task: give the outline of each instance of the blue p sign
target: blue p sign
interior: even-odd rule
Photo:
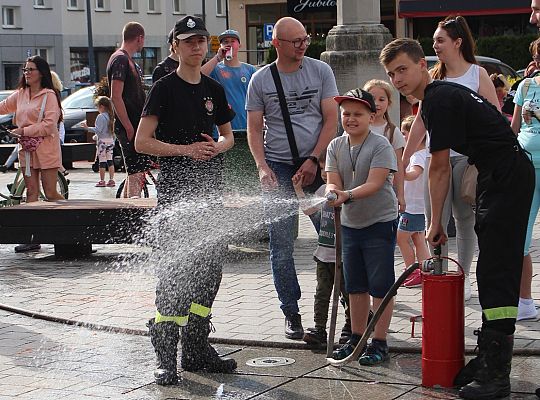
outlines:
[[[264,41],[271,41],[272,39],[272,35],[274,27],[274,24],[270,24],[270,23],[268,24],[264,24]]]

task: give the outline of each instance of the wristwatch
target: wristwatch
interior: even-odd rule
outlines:
[[[315,156],[312,155],[306,158],[312,161],[313,161],[317,166],[319,161],[318,158]]]

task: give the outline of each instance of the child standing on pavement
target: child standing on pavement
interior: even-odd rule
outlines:
[[[97,138],[97,151],[99,162],[99,167],[100,181],[94,186],[99,187],[115,187],[114,175],[115,171],[113,161],[114,139],[114,125],[112,104],[109,98],[105,96],[101,96],[96,99],[95,103],[98,109],[99,114],[96,119],[95,123],[95,127],[87,127],[87,129],[95,134]],[[105,183],[105,170],[108,169],[109,175],[109,181]]]
[[[397,243],[400,249],[406,267],[411,265],[417,260],[420,264],[430,256],[429,250],[426,243],[425,232],[425,216],[424,211],[425,207],[423,173],[425,169],[426,159],[425,138],[411,158],[407,169],[405,173],[404,191],[406,204],[406,210],[400,216],[397,234]],[[415,287],[421,285],[421,274],[418,268],[403,283],[403,287]],[[408,139],[410,128],[415,117],[411,115],[407,117],[402,121],[401,130]]]
[[[318,244],[314,254],[314,259],[317,265],[316,274],[317,282],[314,305],[314,328],[308,328],[302,339],[307,343],[315,347],[321,347],[326,345],[327,339],[326,327],[328,316],[330,298],[332,293],[335,269],[335,230],[333,209],[326,202],[314,205],[306,196],[303,189],[303,175],[295,174],[292,179],[294,190],[299,200],[302,211],[311,218],[317,230],[318,236]],[[350,339],[351,333],[350,316],[348,304],[348,297],[345,291],[343,278],[341,281],[341,288],[342,304],[344,305],[346,322],[341,331],[340,343],[344,344]],[[321,169],[321,178],[326,182],[327,177],[325,170],[326,151],[319,156],[319,165]],[[326,183],[316,190],[315,197],[323,197],[326,189]]]
[[[349,297],[352,332],[350,340],[333,354],[334,359],[343,359],[352,353],[366,328],[371,304],[370,295],[373,299],[373,310],[377,309],[395,281],[394,264],[394,252],[396,236],[398,207],[396,196],[392,186],[391,173],[397,171],[397,163],[394,151],[387,139],[369,130],[377,111],[373,97],[370,93],[360,89],[353,89],[345,94],[334,98],[340,104],[342,125],[347,134],[334,139],[328,147],[326,168],[328,181],[326,191],[335,193],[338,199],[327,202],[333,207],[343,204],[341,223],[345,287]],[[359,359],[360,365],[374,365],[389,359],[389,351],[386,339],[393,309],[393,298],[376,324],[372,340]]]
[[[394,174],[393,183],[398,200],[400,213],[405,211],[406,203],[404,196],[404,169],[402,161],[403,151],[406,143],[404,137],[399,129],[391,122],[388,111],[389,108],[392,104],[392,94],[393,90],[389,83],[382,80],[372,79],[365,84],[363,89],[368,92],[373,96],[377,110],[375,114],[374,119],[370,126],[371,131],[375,133],[386,137],[392,146],[395,152],[397,161],[397,170]]]

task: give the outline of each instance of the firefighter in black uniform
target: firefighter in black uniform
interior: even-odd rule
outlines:
[[[137,133],[136,147],[139,152],[158,156],[161,169],[158,188],[158,209],[164,215],[180,203],[191,200],[204,206],[196,210],[197,215],[219,211],[221,206],[223,153],[233,146],[234,139],[230,124],[235,114],[228,105],[224,89],[215,81],[200,73],[200,67],[207,52],[208,33],[201,18],[186,16],[175,24],[173,47],[180,60],[180,64],[176,72],[165,76],[155,83],[148,96]],[[208,237],[193,239],[192,234],[205,227],[194,226],[194,220],[177,224],[190,231],[172,238],[173,246],[182,247],[186,250],[164,268],[158,268],[158,282],[156,290],[156,315],[148,324],[151,338],[157,357],[156,383],[163,385],[174,384],[178,381],[177,368],[177,345],[180,338],[178,327],[182,327],[181,345],[182,349],[181,366],[187,371],[231,372],[237,367],[233,359],[222,359],[208,342],[211,308],[221,281],[224,245],[212,241],[209,247]],[[162,242],[172,241],[165,228],[159,236]],[[211,137],[214,125],[218,126],[220,137],[216,142]],[[168,254],[163,254],[162,259],[173,258]],[[182,241],[183,246],[176,243]],[[166,243],[160,243],[166,248]]]
[[[379,58],[394,86],[404,95],[412,95],[422,101],[421,115],[430,136],[430,151],[432,155],[429,171],[429,189],[432,207],[432,221],[428,233],[428,239],[432,245],[444,244],[447,239],[441,224],[441,214],[449,183],[449,148],[469,156],[469,164],[474,164],[478,170],[478,179],[475,228],[478,238],[479,253],[477,265],[477,279],[480,303],[482,308],[482,327],[478,335],[478,356],[470,361],[458,374],[455,379],[456,385],[461,387],[459,395],[467,399],[490,399],[508,396],[510,392],[510,375],[513,344],[521,275],[525,237],[535,181],[534,168],[528,154],[521,148],[508,122],[493,105],[476,93],[460,85],[440,81],[432,82],[427,69],[423,51],[418,42],[411,39],[397,39],[386,45]]]

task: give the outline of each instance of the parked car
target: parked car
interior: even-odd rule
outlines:
[[[13,114],[5,114],[0,116],[0,125],[8,129],[13,128]],[[15,143],[16,139],[6,134],[2,134],[0,137],[0,144]],[[13,90],[0,90],[0,101],[5,99],[15,91]]]
[[[65,142],[88,142],[87,137],[87,132],[81,124],[86,118],[86,112],[92,111],[97,113],[97,109],[94,103],[95,86],[88,86],[82,88],[65,98],[62,102],[62,106],[64,114],[64,122],[66,134],[65,137]]]
[[[518,79],[518,73],[511,67],[499,60],[494,58],[482,56],[476,56],[476,59],[479,64],[486,69],[489,75],[493,73],[500,74],[504,75],[506,77],[510,77],[513,79]],[[426,60],[428,64],[428,69],[433,67],[438,61],[438,56],[426,56]]]

